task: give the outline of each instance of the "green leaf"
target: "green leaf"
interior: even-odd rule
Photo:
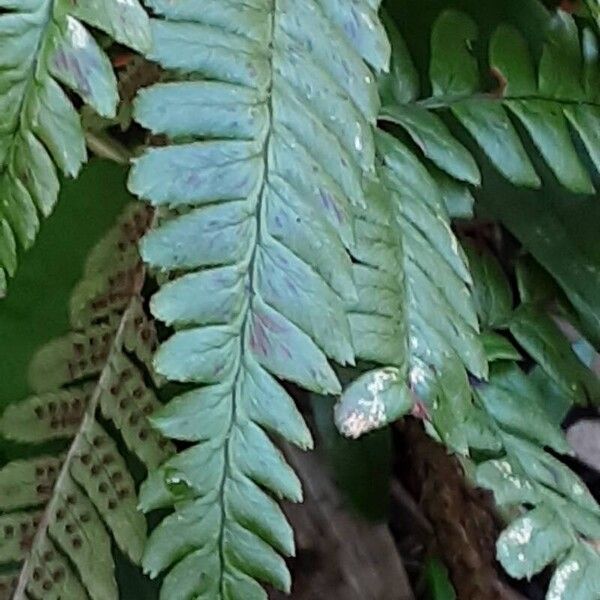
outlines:
[[[565,395],[555,382],[550,377],[538,364],[530,372],[528,377],[537,387],[544,399],[544,408],[552,422],[559,426],[562,424],[565,418],[573,406],[571,399]]]
[[[494,166],[512,183],[518,186],[537,188],[541,187],[541,181],[535,170],[517,133],[506,111],[502,105],[489,100],[469,99],[455,104],[451,109],[454,115],[470,134],[485,153]]]
[[[528,377],[511,362],[522,359],[515,347],[493,329],[509,326],[531,307],[521,308],[513,318],[512,288],[497,262],[482,268],[480,258],[472,248],[469,253],[478,314],[487,330],[482,337],[489,359],[495,362],[489,384],[471,379],[476,398],[474,407],[466,397],[462,362],[446,359],[432,371],[425,357],[417,364],[407,348],[411,389],[417,398],[435,398],[432,422],[443,441],[457,451],[478,450],[473,457],[495,457],[477,465],[478,483],[493,490],[499,503],[525,506],[530,512],[509,526],[498,543],[499,557],[511,575],[527,578],[563,558],[586,538],[597,539],[599,507],[578,477],[567,466],[542,449],[546,445],[558,452],[571,453],[560,430],[561,399],[573,395],[567,386],[576,383],[584,398],[594,397],[597,382],[578,360],[565,336],[546,315],[539,327],[527,326],[526,340],[510,331],[531,358],[540,363]],[[577,194],[593,192],[591,177],[580,150],[585,150],[595,165],[600,154],[596,137],[598,110],[598,43],[592,31],[579,32],[574,19],[563,10],[553,19],[514,19],[510,7],[492,11],[481,20],[487,30],[500,12],[528,29],[529,39],[543,44],[531,47],[515,27],[501,24],[489,44],[489,64],[498,88],[485,88],[487,67],[479,68],[478,30],[471,18],[455,11],[441,11],[434,23],[429,56],[415,34],[413,42],[420,56],[427,57],[433,97],[399,99],[383,110],[383,119],[399,124],[435,165],[460,182],[468,181],[463,173],[453,172],[445,161],[459,164],[452,124],[440,118],[442,111],[450,112],[507,180],[519,186],[540,187],[541,181],[530,160],[532,146],[523,130],[562,185]],[[486,172],[494,188],[493,215],[502,219],[542,265],[555,275],[580,314],[588,335],[597,340],[594,293],[597,258],[594,205],[581,198],[557,197],[553,180],[543,198],[501,186]],[[395,159],[404,177],[390,187],[405,190],[401,209],[430,241],[440,239],[430,233],[434,230],[406,200],[413,188],[422,189],[422,204],[428,206],[436,194],[421,174],[420,165]],[[557,299],[565,309],[564,298],[545,285],[536,290],[540,277],[517,271],[519,291],[540,313]],[[407,243],[415,243],[409,229],[400,219],[406,295],[409,300],[414,282],[423,283],[406,264],[407,257],[417,256],[420,268],[434,263],[422,243],[412,255]],[[428,330],[446,311],[430,312],[421,294],[418,311],[409,305],[403,313],[428,333],[426,349],[443,347],[445,337]],[[439,7],[424,8],[419,23],[431,23]],[[403,30],[411,32],[410,9],[402,6]],[[555,577],[553,591],[563,598],[564,582]],[[529,35],[534,20],[540,33]],[[445,202],[450,195],[440,179]],[[469,365],[456,344],[452,349]],[[558,337],[548,335],[548,322]],[[452,308],[466,318],[455,301]],[[460,320],[451,319],[458,332]]]
[[[476,480],[479,486],[493,490],[496,503],[500,505],[535,504],[539,502],[540,496],[533,484],[517,463],[508,457],[490,460],[478,465],[476,471]]]
[[[600,594],[600,555],[596,552],[586,543],[582,542],[576,546],[558,566],[551,580],[548,595],[559,600],[591,600]]]
[[[551,276],[530,255],[519,258],[516,263],[515,272],[519,294],[522,303],[527,304],[540,304],[547,305],[560,296],[560,288]]]
[[[534,143],[554,173],[560,183],[574,192],[584,194],[591,194],[595,191],[590,177],[582,164],[572,143],[568,125],[563,113],[560,103],[548,102],[544,100],[507,100],[506,105],[520,120],[530,135]]]
[[[497,556],[503,567],[512,577],[519,578],[525,577],[530,578],[562,555],[571,546],[571,539],[568,532],[553,512],[546,508],[541,507],[532,510],[512,523],[501,535],[497,544]]]
[[[513,302],[513,297],[510,284],[498,260],[488,251],[484,248],[478,248],[473,244],[466,244],[465,249],[474,282],[474,297],[478,315],[482,324],[491,329],[504,326],[508,323],[512,312]]]
[[[429,72],[432,85],[433,96],[467,96],[473,94],[480,87],[478,66],[476,58],[472,54],[471,49],[478,36],[478,28],[474,21],[465,14],[454,10],[446,10],[438,17],[433,28],[431,38],[431,60]]]
[[[523,126],[540,154],[563,186],[578,194],[591,194],[594,190],[588,169],[580,159],[571,134],[577,133],[595,167],[600,165],[600,146],[597,135],[599,111],[597,95],[599,76],[598,42],[594,33],[586,29],[580,34],[572,16],[561,10],[551,20],[535,2],[538,15],[523,24],[530,29],[530,21],[539,21],[541,35],[534,34],[529,37],[542,39],[539,65],[534,63],[532,50],[517,28],[501,23],[490,38],[488,61],[491,73],[497,81],[497,89],[485,88],[487,66],[480,68],[476,45],[479,37],[478,27],[471,17],[455,10],[443,10],[433,23],[429,67],[432,90],[431,98],[401,97],[393,99],[387,92],[382,118],[401,125],[431,161],[457,179],[474,184],[481,182],[477,165],[441,120],[439,112],[449,111],[467,131],[501,174],[516,186],[540,188],[541,181],[528,155],[530,144],[523,144],[521,131],[513,125],[514,118]],[[391,73],[387,88],[401,87],[402,74]],[[407,46],[402,39],[392,43],[401,52]]]
[[[535,81],[534,70],[526,44],[516,30],[506,27],[499,29],[491,44],[490,63],[503,78],[503,95],[508,98],[531,98],[525,99],[508,100],[505,104],[520,120],[529,133],[534,143],[560,182],[572,191],[580,193],[593,193],[593,186],[588,174],[579,160],[572,142],[563,110],[563,105],[581,99],[578,93],[579,83],[576,75],[581,69],[580,60],[572,56],[579,54],[579,42],[575,25],[571,17],[561,12],[556,18],[554,27],[545,46],[540,65],[539,88]],[[566,80],[565,75],[573,77],[570,85]]]
[[[443,197],[447,213],[451,219],[471,219],[474,214],[474,206],[475,200],[468,186],[461,183],[453,179],[438,169],[432,168],[431,171],[436,182]]]
[[[485,384],[477,390],[477,395],[480,399],[486,412],[506,430],[525,438],[537,442],[542,446],[549,446],[558,452],[569,453],[570,449],[561,430],[548,422],[543,406],[543,398],[538,395],[538,391],[529,381],[522,371],[511,364],[504,364],[500,363],[492,371],[489,384]]]
[[[467,448],[463,428],[472,401],[466,369],[484,379],[487,375],[487,364],[478,334],[478,324],[469,289],[470,279],[464,256],[451,230],[443,199],[434,180],[408,149],[388,134],[378,132],[377,143],[381,161],[379,173],[383,186],[376,185],[369,190],[369,211],[357,212],[356,241],[353,252],[357,262],[355,269],[359,301],[349,306],[351,328],[358,358],[394,368],[401,382],[431,411],[434,424],[448,445],[464,453]],[[342,408],[349,399],[352,409],[354,400],[361,398],[365,378],[342,399]],[[405,411],[410,406],[408,397],[397,405]],[[397,265],[400,261],[405,279],[399,278]]]
[[[430,600],[456,600],[456,594],[446,568],[438,559],[434,558],[428,560],[425,566],[425,579],[427,584],[428,592]]]
[[[388,105],[393,103],[404,104],[414,101],[418,98],[420,89],[419,75],[415,67],[405,42],[392,18],[388,15],[386,11],[382,10],[382,21],[385,26],[391,45],[392,52],[389,73],[382,73],[379,78],[379,90],[383,105]]]
[[[579,477],[570,470],[560,461],[533,444],[509,434],[503,434],[504,445],[508,453],[516,457],[525,473],[532,479],[551,489],[556,491],[582,508],[589,510],[598,515],[600,514],[600,508],[589,491],[584,485]]]
[[[395,123],[403,127],[423,153],[428,158],[438,167],[453,177],[474,185],[480,185],[481,177],[476,163],[469,151],[452,135],[442,120],[435,114],[417,105],[392,105],[383,108],[380,115],[383,120]]]
[[[596,344],[600,338],[599,304],[600,272],[598,266],[600,259],[594,225],[600,217],[600,208],[594,198],[582,199],[567,195],[550,185],[544,192],[543,196],[518,190],[505,188],[502,182],[491,180],[488,191],[480,195],[482,207],[494,217],[500,220],[521,242],[539,263],[552,275],[576,310],[582,323],[585,335]]]
[[[557,326],[547,314],[534,306],[528,305],[522,305],[514,314],[510,323],[510,331],[515,338],[540,365],[556,383],[564,394],[569,397],[574,403],[583,404],[590,402],[597,402],[600,397],[600,383],[594,373],[583,365],[572,349],[569,343]]]
[[[521,97],[534,96],[537,90],[535,69],[529,48],[526,41],[517,28],[507,24],[502,24],[495,31],[490,41],[489,60],[491,66],[502,79],[503,94],[508,97]]]
[[[502,443],[498,434],[494,427],[493,423],[483,409],[476,406],[471,406],[465,420],[464,427],[464,435],[468,448],[491,451],[496,453],[502,450]]]
[[[58,31],[49,38],[48,47],[49,56],[48,61],[49,72],[59,81],[74,91],[101,116],[112,118],[116,115],[116,106],[118,102],[118,97],[111,65],[107,57],[96,43],[93,37],[80,22],[71,16],[67,16],[64,25],[57,27]]]
[[[370,206],[373,210],[357,212],[355,227],[356,236],[353,253],[357,261],[353,269],[357,292],[357,299],[347,305],[353,343],[357,356],[363,360],[379,362],[401,369],[404,377],[406,376],[406,359],[408,338],[405,319],[404,292],[401,276],[397,269],[402,260],[402,249],[397,231],[391,225],[393,214],[382,187],[374,184],[371,188]],[[373,297],[379,298],[379,302],[373,303]]]
[[[497,544],[497,558],[512,577],[529,578],[551,564],[564,559],[565,554],[577,548],[585,538],[596,539],[600,533],[600,508],[579,477],[563,463],[544,450],[542,446],[549,446],[558,452],[571,453],[560,428],[560,422],[546,413],[542,406],[548,400],[537,391],[533,376],[528,377],[511,363],[499,363],[493,367],[489,383],[475,387],[480,408],[470,414],[468,434],[469,443],[476,449],[494,453],[497,457],[479,462],[475,469],[475,481],[481,486],[493,491],[497,504],[508,507],[510,515],[516,507],[521,507],[521,515],[511,522],[501,535]],[[553,586],[559,576],[555,574]]]
[[[117,42],[141,52],[147,51],[150,46],[150,30],[148,16],[138,0],[128,0],[124,2],[109,0],[89,0],[84,3],[76,3],[71,10],[72,15],[94,27],[98,28],[107,33]]]
[[[342,388],[328,360],[353,365],[356,339],[347,312],[347,304],[358,301],[360,283],[354,284],[350,251],[354,246],[354,210],[366,204],[364,184],[376,174],[373,128],[380,108],[375,71],[387,71],[391,46],[377,15],[379,1],[348,3],[340,0],[225,3],[209,0],[201,4],[151,0],[147,4],[157,18],[152,21],[153,45],[147,57],[175,73],[171,81],[143,90],[135,104],[135,119],[147,129],[171,138],[168,146],[150,149],[135,162],[128,185],[135,194],[161,208],[162,217],[140,245],[144,260],[161,274],[162,287],[150,303],[154,314],[176,330],[159,348],[153,360],[157,371],[171,381],[190,383],[190,388],[153,417],[153,423],[163,434],[194,444],[165,462],[147,478],[139,500],[144,509],[174,506],[174,517],[166,517],[151,540],[143,564],[153,576],[164,573],[163,597],[266,598],[257,581],[288,591],[291,580],[279,553],[292,554],[288,526],[271,522],[275,513],[270,496],[301,501],[300,483],[266,433],[277,435],[304,448],[312,445],[311,437],[292,401],[276,379],[284,379],[321,394],[339,394]],[[180,518],[192,522],[197,515],[198,533],[179,544]],[[255,494],[253,505],[244,508],[239,486]]]
[[[413,400],[407,387],[401,371],[397,368],[390,367],[371,371],[362,375],[346,388],[335,408],[335,422],[341,433],[347,437],[355,439],[373,430],[381,428],[407,414],[413,408]]]
[[[522,356],[519,352],[509,340],[503,336],[493,331],[486,331],[481,334],[481,339],[488,362],[492,363],[493,362],[505,360],[517,361],[522,360]]]
[[[487,367],[476,334],[478,325],[467,286],[470,282],[470,277],[465,267],[464,256],[449,228],[442,200],[433,182],[425,171],[416,170],[414,157],[403,146],[387,136],[379,135],[384,163],[382,174],[383,182],[391,192],[392,207],[396,210],[405,255],[404,268],[408,283],[407,310],[409,322],[409,346],[411,354],[430,364],[436,364],[440,368],[445,356],[456,354],[473,373],[482,378],[486,377]],[[432,188],[433,193],[428,193],[428,188]]]
[[[101,115],[109,118],[115,115],[118,101],[117,84],[110,62],[80,19],[107,31],[119,41],[137,48],[142,38],[148,43],[148,19],[136,0],[121,2],[97,0],[67,6],[63,3],[58,5],[41,1],[21,3],[3,0],[0,18],[0,44],[3,49],[0,82],[0,105],[4,118],[0,141],[0,187],[2,191],[0,217],[3,241],[0,245],[0,298],[6,294],[6,279],[15,273],[17,255],[16,238],[23,249],[29,249],[39,230],[39,215],[46,217],[52,212],[58,196],[58,184],[54,164],[66,175],[75,177],[86,159],[85,141],[78,114],[68,96],[58,83],[62,83]],[[106,14],[100,15],[102,8]]]
[[[539,68],[539,88],[542,94],[553,97],[584,98],[579,75],[582,69],[582,56],[578,28],[572,16],[565,11],[559,10],[554,14],[550,24],[548,38],[544,46]]]

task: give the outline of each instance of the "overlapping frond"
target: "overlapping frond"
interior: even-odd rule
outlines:
[[[364,360],[394,367],[394,372],[377,370],[366,375],[346,391],[337,408],[337,424],[346,435],[356,436],[396,419],[416,402],[423,402],[439,434],[450,447],[462,452],[467,450],[465,435],[462,429],[471,401],[468,371],[479,379],[487,376],[487,361],[478,335],[479,326],[471,296],[471,280],[464,255],[451,229],[442,195],[436,183],[419,161],[405,146],[389,134],[379,131],[376,137],[381,185],[377,197],[369,198],[369,208],[356,225],[355,276],[359,290],[359,302],[350,308],[350,320],[358,357]],[[360,416],[373,410],[374,404],[379,405],[378,418],[366,421]],[[388,385],[376,384],[386,373]],[[380,392],[387,391],[386,398]]]
[[[600,125],[600,68],[597,36],[589,28],[580,33],[573,16],[559,10],[552,19],[540,61],[536,64],[531,50],[519,30],[510,25],[501,25],[491,37],[486,67],[481,69],[474,49],[479,34],[477,24],[465,13],[449,10],[441,13],[432,31],[430,73],[431,97],[420,98],[418,75],[401,40],[395,46],[397,73],[382,83],[387,105],[383,108],[382,117],[401,125],[430,160],[453,177],[471,184],[480,184],[480,175],[476,162],[464,146],[456,139],[442,120],[439,113],[449,111],[471,136],[502,175],[516,185],[537,188],[542,184],[528,154],[521,130],[524,130],[560,183],[571,191],[591,194],[594,190],[589,171],[579,158],[573,136],[578,136],[596,170],[600,169],[600,146],[598,133]],[[487,69],[495,77],[495,89],[485,88]]]
[[[0,436],[28,445],[64,440],[56,457],[43,449],[32,458],[10,462],[0,470],[0,564],[14,569],[0,581],[0,598],[49,600],[55,598],[107,600],[118,598],[109,532],[124,554],[139,564],[147,536],[144,515],[138,511],[136,487],[120,447],[122,442],[148,469],[156,468],[173,450],[172,444],[150,428],[148,418],[160,404],[146,380],[155,338],[153,326],[144,313],[140,293],[145,274],[136,246],[152,215],[141,207],[129,207],[117,225],[90,254],[83,279],[73,294],[71,310],[72,332],[43,346],[32,360],[30,378],[35,395],[7,407],[0,419]]]
[[[292,582],[281,555],[295,552],[291,529],[273,497],[301,500],[301,484],[267,434],[276,434],[305,449],[312,444],[311,437],[291,398],[276,378],[287,380],[319,393],[340,393],[340,384],[327,358],[346,364],[355,359],[344,301],[356,297],[348,248],[352,243],[352,207],[364,205],[363,180],[374,174],[373,127],[380,107],[374,70],[387,69],[390,48],[377,14],[379,1],[277,0],[182,2],[151,0],[147,4],[159,17],[152,24],[154,47],[148,58],[181,75],[181,80],[157,85],[141,92],[135,111],[137,120],[151,131],[169,136],[172,145],[151,150],[134,165],[129,189],[162,210],[163,221],[142,242],[143,259],[170,279],[151,302],[154,314],[178,331],[157,350],[155,368],[170,380],[202,385],[173,400],[153,421],[164,435],[195,444],[165,463],[145,484],[140,499],[145,510],[176,504],[174,514],[163,521],[150,538],[143,565],[153,576],[167,570],[161,597],[171,600],[182,598],[244,600],[267,598],[257,579],[288,591]]]
[[[115,114],[118,98],[115,78],[108,58],[83,23],[101,29],[118,41],[138,50],[147,49],[150,40],[147,15],[137,0],[91,0],[84,2],[68,2],[61,0],[0,0],[0,112],[2,116],[0,126],[0,297],[5,293],[7,277],[14,274],[17,263],[17,246],[27,249],[33,242],[39,228],[40,217],[48,216],[54,207],[58,195],[59,183],[57,169],[68,176],[75,176],[86,159],[85,141],[78,114],[65,89],[73,92],[101,115],[109,117]]]

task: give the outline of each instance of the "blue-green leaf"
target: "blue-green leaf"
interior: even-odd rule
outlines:
[[[571,546],[571,540],[568,532],[554,513],[547,508],[537,508],[530,511],[512,523],[501,535],[497,544],[497,556],[502,565],[511,576],[518,578],[530,578],[562,555]]]
[[[582,542],[574,548],[558,566],[551,580],[548,592],[549,597],[559,600],[592,600],[600,595],[600,556],[586,542]]]
[[[193,384],[153,417],[154,425],[167,436],[194,444],[152,472],[141,490],[141,506],[146,510],[174,505],[175,512],[158,526],[147,551],[145,565],[153,577],[166,572],[161,597],[215,600],[267,598],[257,580],[288,591],[291,578],[279,553],[292,554],[291,529],[270,496],[301,501],[301,484],[267,434],[275,434],[305,449],[312,445],[311,434],[278,378],[322,394],[339,394],[342,388],[329,361],[353,365],[357,341],[347,306],[359,302],[369,281],[355,281],[350,250],[355,247],[355,211],[367,205],[368,182],[375,176],[374,124],[380,108],[375,71],[388,71],[391,47],[377,13],[380,2],[329,0],[232,2],[147,0],[156,18],[151,21],[153,44],[147,56],[173,73],[169,80],[142,91],[135,104],[135,118],[143,126],[170,139],[165,147],[151,149],[135,161],[128,186],[134,193],[158,207],[162,216],[140,245],[143,258],[161,274],[161,288],[151,301],[153,313],[176,330],[155,353],[155,367],[167,380]]]

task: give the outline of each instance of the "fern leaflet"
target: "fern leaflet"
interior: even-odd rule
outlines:
[[[71,312],[73,332],[42,347],[32,361],[30,379],[35,395],[7,408],[0,419],[0,435],[24,444],[38,444],[52,440],[68,440],[67,453],[54,456],[39,453],[33,458],[10,462],[0,470],[0,563],[4,565],[23,563],[0,583],[0,598],[49,600],[55,598],[106,600],[118,597],[108,528],[122,551],[134,562],[140,562],[146,538],[146,524],[142,513],[138,511],[135,484],[115,441],[98,419],[99,413],[119,431],[126,446],[149,468],[156,468],[173,450],[171,445],[150,428],[147,417],[158,407],[158,400],[144,382],[144,376],[137,363],[149,363],[155,339],[152,325],[145,316],[139,295],[145,273],[136,248],[137,240],[149,225],[150,214],[136,206],[127,210],[116,227],[90,254],[83,279],[73,294]]]
[[[116,40],[141,51],[149,45],[148,19],[137,0],[95,0],[83,2],[70,2],[66,0],[0,0],[0,111],[2,115],[0,130],[0,296],[5,294],[7,276],[12,276],[17,266],[17,244],[26,249],[31,246],[39,228],[39,215],[48,216],[57,201],[59,182],[55,165],[66,175],[75,177],[86,158],[85,140],[76,109],[60,84],[72,91],[101,115],[114,116],[118,99],[116,83],[109,60],[82,22],[108,32]]]

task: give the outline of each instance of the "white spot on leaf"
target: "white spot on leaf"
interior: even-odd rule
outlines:
[[[578,562],[574,560],[571,560],[564,563],[558,567],[554,575],[552,588],[547,596],[547,600],[569,600],[564,596],[568,583],[568,582],[572,575],[580,570],[580,566]]]

